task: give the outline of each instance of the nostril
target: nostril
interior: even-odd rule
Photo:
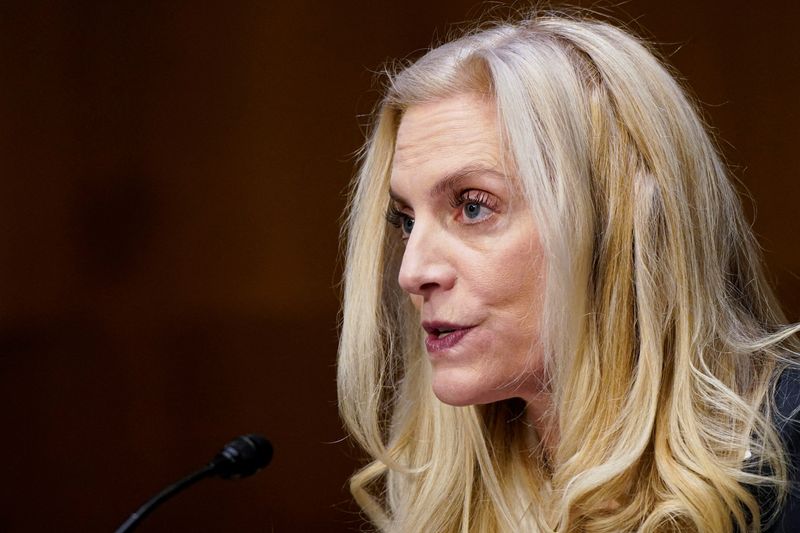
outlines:
[[[429,291],[435,289],[438,285],[437,283],[433,282],[428,282],[420,285],[420,291],[422,292]]]

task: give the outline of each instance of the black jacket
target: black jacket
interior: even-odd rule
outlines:
[[[800,533],[800,413],[797,412],[800,407],[800,370],[796,369],[783,371],[776,386],[775,399],[777,412],[775,418],[775,423],[786,448],[789,460],[789,485],[786,503],[780,514],[776,523],[768,529],[764,529],[764,533]],[[768,510],[769,506],[768,495],[761,493],[759,497],[762,509]]]

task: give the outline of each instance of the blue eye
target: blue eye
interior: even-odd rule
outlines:
[[[407,236],[410,235],[414,225],[414,219],[404,214],[402,222],[402,230],[403,234]]]
[[[386,220],[393,226],[400,229],[405,240],[410,234],[414,225],[414,218],[402,212],[396,207],[390,205],[386,215]]]
[[[476,202],[469,202],[464,205],[463,209],[463,213],[466,218],[471,219],[477,219],[481,215],[482,205]]]
[[[476,189],[467,189],[454,196],[451,200],[452,207],[459,210],[462,222],[468,224],[476,224],[482,222],[492,216],[497,209],[498,201],[496,197],[488,192]]]

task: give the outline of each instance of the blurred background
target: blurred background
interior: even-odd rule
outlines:
[[[336,412],[335,373],[339,275],[338,238],[345,191],[369,113],[377,97],[373,74],[387,59],[418,55],[435,37],[501,3],[449,0],[297,2],[1,2],[0,9],[0,425],[3,456],[0,531],[112,531],[154,492],[205,463],[227,440],[241,433],[262,432],[276,445],[273,465],[256,477],[234,483],[211,479],[177,497],[142,524],[141,532],[201,531],[340,532],[365,528],[345,482],[363,458],[347,441]],[[797,30],[800,2],[632,0],[620,4],[576,2],[605,11],[647,33],[692,87],[738,180],[775,284],[791,320],[800,320],[800,219],[797,215],[800,169],[800,59]]]

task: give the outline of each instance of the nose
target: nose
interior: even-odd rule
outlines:
[[[399,286],[411,295],[422,296],[426,301],[435,291],[445,291],[450,289],[455,285],[456,273],[451,261],[447,260],[447,240],[442,230],[436,227],[425,227],[418,218],[407,241],[398,277]]]

